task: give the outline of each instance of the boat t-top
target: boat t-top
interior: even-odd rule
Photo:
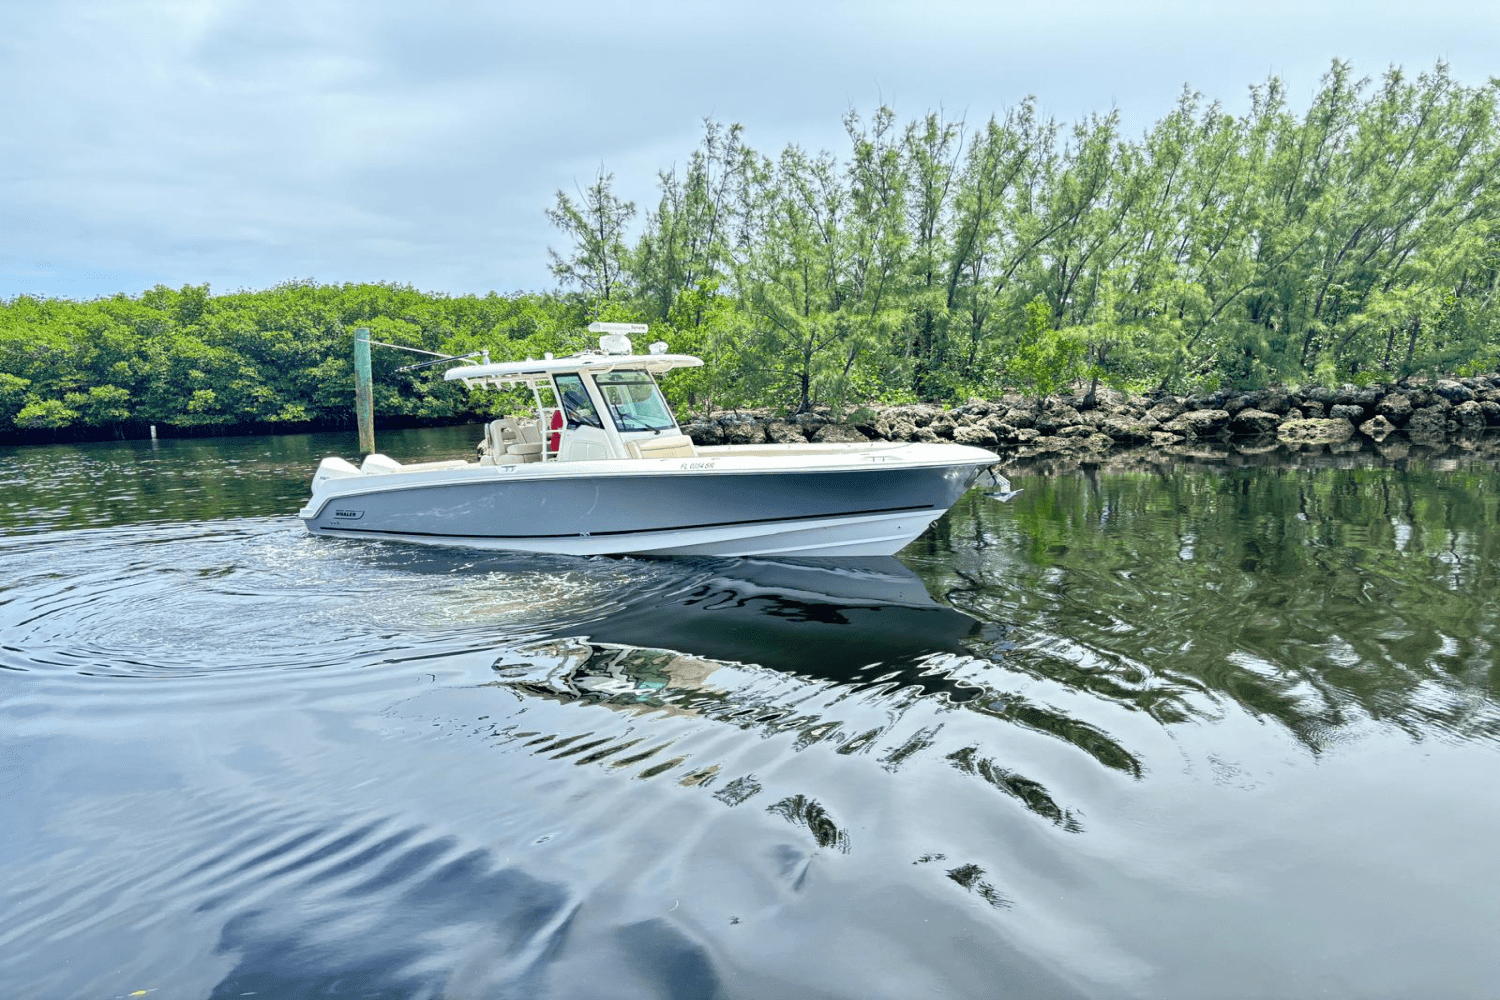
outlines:
[[[646,334],[645,324],[592,324],[589,331],[600,334],[600,349],[566,357],[498,363],[466,363],[444,373],[473,391],[528,387],[536,414],[529,419],[501,418],[487,423],[477,461],[403,463],[372,453],[358,467],[338,457],[324,458],[314,477],[311,498],[298,514],[315,534],[505,550],[582,555],[628,554],[807,557],[891,555],[917,537],[999,459],[989,450],[951,443],[899,442],[696,445],[680,428],[655,379],[674,369],[702,366],[700,358],[672,353],[658,340],[646,354],[634,354],[630,334]]]

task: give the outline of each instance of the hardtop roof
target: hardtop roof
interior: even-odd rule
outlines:
[[[643,370],[656,375],[680,367],[698,367],[704,363],[697,357],[677,354],[619,355],[588,352],[567,357],[459,366],[444,372],[445,380],[463,381],[466,385],[476,381],[527,382],[544,380],[554,375],[586,371],[592,374],[620,370]]]

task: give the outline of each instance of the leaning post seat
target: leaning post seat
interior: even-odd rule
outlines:
[[[525,462],[538,462],[542,460],[542,444],[538,442],[522,442],[509,445],[507,449],[507,455],[521,458]]]
[[[541,436],[534,421],[521,422],[511,417],[502,417],[488,423],[481,449],[480,465],[501,465],[541,461]]]
[[[505,454],[508,445],[520,439],[517,424],[513,418],[503,416],[488,423],[481,449],[482,453],[493,458]]]

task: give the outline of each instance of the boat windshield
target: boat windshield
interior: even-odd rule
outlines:
[[[575,374],[557,375],[555,379],[566,421],[571,426],[585,425],[602,428],[602,423],[593,406],[579,376]]]
[[[640,371],[616,371],[597,374],[595,380],[612,414],[617,426],[621,431],[666,430],[676,426],[668,406],[655,382],[648,373]]]

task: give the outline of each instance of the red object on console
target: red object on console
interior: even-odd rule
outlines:
[[[558,409],[553,411],[550,421],[552,432],[549,436],[548,450],[555,455],[560,451],[561,428],[565,425],[562,411]]]

